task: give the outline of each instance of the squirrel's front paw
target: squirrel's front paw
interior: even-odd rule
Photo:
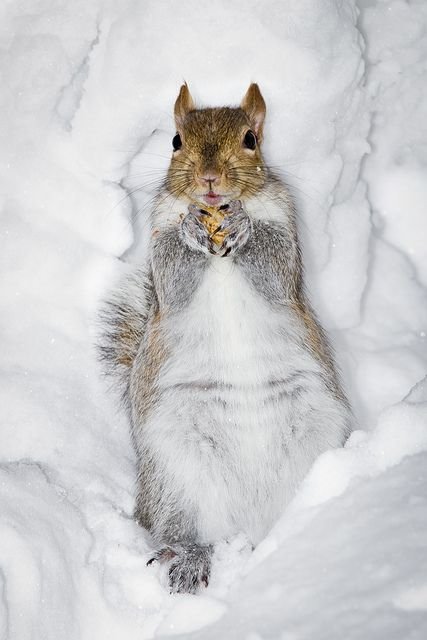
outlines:
[[[208,253],[216,253],[214,249],[214,244],[204,223],[202,220],[206,216],[206,212],[197,208],[195,205],[189,205],[189,213],[182,219],[180,232],[182,239],[190,248]]]
[[[225,237],[222,243],[215,251],[216,255],[223,257],[233,255],[239,249],[244,246],[250,237],[252,232],[252,222],[248,215],[244,209],[240,200],[230,202],[225,218],[220,225],[220,229],[226,231]]]

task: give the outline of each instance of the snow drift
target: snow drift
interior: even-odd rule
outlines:
[[[305,638],[424,638],[427,632],[426,473],[427,452],[426,319],[427,257],[425,239],[427,143],[427,6],[423,0],[344,0],[221,1],[203,6],[193,0],[182,2],[24,0],[1,6],[0,189],[2,248],[1,322],[2,336],[1,400],[0,637],[23,640],[183,637],[299,640]],[[123,270],[123,259],[137,261],[145,250],[145,228],[150,199],[168,163],[173,130],[172,104],[184,78],[201,105],[238,104],[251,80],[259,83],[268,104],[265,157],[287,179],[298,203],[311,298],[332,337],[359,426],[343,450],[327,452],[318,459],[289,509],[252,555],[241,538],[219,546],[210,587],[202,596],[170,596],[157,569],[146,567],[150,543],[132,519],[134,491],[134,458],[127,425],[114,397],[103,384],[93,350],[98,305]]]

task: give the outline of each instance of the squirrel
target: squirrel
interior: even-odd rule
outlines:
[[[342,446],[351,431],[352,412],[339,380],[331,348],[305,294],[301,252],[297,232],[295,207],[286,184],[265,164],[261,151],[266,105],[257,83],[250,85],[239,107],[197,108],[186,83],[181,87],[174,109],[176,129],[170,166],[150,215],[151,232],[148,255],[144,265],[134,268],[107,302],[103,312],[104,332],[99,349],[109,371],[117,375],[129,414],[138,467],[135,518],[151,535],[157,549],[149,563],[156,560],[167,565],[171,592],[195,592],[208,584],[214,545],[242,531],[255,546],[278,519],[317,456],[329,448]],[[220,213],[218,228],[213,230],[205,223],[213,207]]]

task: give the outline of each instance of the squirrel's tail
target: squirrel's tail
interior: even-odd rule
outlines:
[[[138,269],[125,277],[107,302],[105,302],[99,314],[100,328],[97,350],[106,375],[113,375],[118,379],[124,400],[128,397],[128,392],[131,369],[143,337],[153,294],[152,280],[145,270]]]

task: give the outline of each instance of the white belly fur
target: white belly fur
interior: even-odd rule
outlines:
[[[302,328],[290,310],[274,311],[251,287],[229,259],[213,258],[195,297],[187,308],[165,326],[170,357],[160,372],[158,383],[161,396],[159,405],[144,427],[144,439],[165,473],[171,495],[177,490],[190,511],[198,513],[198,530],[203,541],[211,542],[243,530],[255,544],[275,521],[315,457],[323,450],[338,443],[328,423],[339,411],[321,385],[319,377],[320,365],[303,346]],[[304,393],[291,398],[285,392],[275,398],[275,387],[269,384],[272,380],[292,380],[296,371],[302,372],[298,378],[298,385],[304,387]],[[313,421],[313,403],[316,411],[315,425],[307,424]]]

